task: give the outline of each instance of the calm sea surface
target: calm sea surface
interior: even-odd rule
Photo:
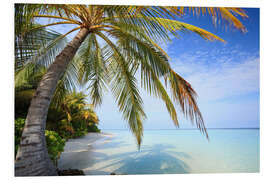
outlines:
[[[104,130],[105,133],[109,133],[115,135],[112,137],[106,137],[91,143],[87,136],[83,138],[69,141],[67,146],[59,161],[59,169],[75,168],[84,170],[85,174],[98,175],[110,174],[112,172],[119,174],[170,174],[193,173],[235,173],[246,172],[250,173],[259,172],[259,161],[260,157],[259,150],[259,129],[208,129],[209,141],[197,130],[145,130],[143,141],[140,151],[137,150],[136,141],[129,131],[121,130]]]

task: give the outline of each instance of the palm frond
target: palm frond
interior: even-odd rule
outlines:
[[[245,32],[247,31],[245,27],[241,22],[240,20],[236,18],[236,15],[238,15],[242,17],[242,18],[246,18],[248,17],[246,13],[243,9],[239,8],[225,7],[165,7],[176,16],[181,17],[186,14],[189,13],[193,13],[191,14],[199,16],[202,15],[209,14],[212,18],[215,25],[217,24],[217,20],[219,19],[223,20],[232,27],[234,27],[237,29],[242,30],[240,31]]]
[[[83,24],[79,21],[75,20],[71,18],[64,17],[61,15],[57,16],[53,15],[47,15],[37,14],[32,17],[37,18],[46,18],[53,19],[64,20],[68,22],[72,22],[74,24],[80,25]]]
[[[135,135],[139,149],[142,141],[143,131],[143,121],[146,117],[146,116],[142,107],[142,98],[140,97],[138,89],[136,83],[136,79],[134,76],[134,68],[128,63],[120,52],[116,45],[103,34],[97,31],[97,35],[104,39],[106,43],[110,46],[113,52],[113,56],[111,57],[117,65],[117,70],[114,72],[117,72],[111,82],[112,92],[118,103],[118,106],[124,117],[127,120],[132,133]]]
[[[15,28],[15,44],[16,42],[16,38],[17,38],[21,39],[26,31],[33,27],[34,24],[33,15],[37,10],[40,6],[36,4],[15,4],[15,8],[14,6],[15,12],[15,16],[14,20]]]
[[[208,135],[201,114],[196,103],[196,93],[186,81],[177,74],[171,70],[166,57],[159,49],[152,45],[148,38],[143,34],[145,33],[139,31],[133,26],[122,25],[118,24],[118,28],[105,31],[118,40],[118,44],[125,52],[126,56],[130,56],[134,58],[134,61],[139,61],[141,64],[141,79],[143,87],[151,93],[161,98],[165,103],[168,111],[173,120],[174,124],[177,126],[179,126],[176,113],[173,104],[170,99],[158,77],[166,77],[168,72],[171,76],[171,87],[173,94],[174,100],[179,103],[184,115],[190,118],[192,122],[196,121],[197,127],[205,134],[208,139]]]
[[[154,46],[148,36],[147,36],[135,26],[121,25],[118,24],[119,27],[112,30],[108,31],[113,37],[118,39],[118,45],[124,52],[125,56],[132,57],[134,62],[139,62],[141,65],[141,81],[142,87],[146,89],[149,93],[161,98],[164,102],[171,117],[175,125],[179,127],[176,111],[173,104],[161,82],[160,83],[159,78],[165,75],[169,72],[170,66],[169,66],[167,57],[162,53],[158,47]]]
[[[61,103],[65,100],[67,94],[69,94],[73,92],[79,87],[79,83],[78,79],[79,75],[79,69],[78,64],[76,61],[77,57],[75,57],[68,65],[67,69],[58,82],[53,98],[51,103],[53,107],[57,108],[61,107]]]
[[[15,87],[19,86],[30,78],[37,72],[39,72],[41,68],[47,67],[53,62],[55,58],[61,51],[65,46],[67,43],[67,39],[66,41],[65,37],[60,34],[52,32],[45,30],[44,30],[40,31],[42,32],[49,35],[44,39],[43,40],[41,36],[39,40],[34,38],[35,42],[36,43],[29,42],[29,40],[24,41],[20,46],[15,47],[15,49],[24,49],[21,51],[15,51]],[[33,35],[33,37],[37,37],[39,33]],[[24,36],[28,38],[28,35]]]
[[[54,45],[58,44],[65,43],[65,40],[62,38],[58,38],[62,35],[54,31],[42,28],[40,29],[35,29],[35,30],[24,33],[23,37],[18,35],[16,38],[15,49],[15,71],[19,70],[21,68],[27,64],[29,62],[35,58],[37,58],[45,54],[44,51],[49,49],[53,47]],[[64,44],[61,45],[64,46]],[[56,40],[58,39],[59,41]]]
[[[178,36],[177,31],[184,32],[193,32],[197,34],[203,38],[207,40],[213,41],[214,40],[218,40],[222,42],[226,42],[224,40],[217,36],[203,29],[193,25],[176,20],[167,19],[163,18],[159,18],[155,17],[156,18],[149,18],[149,19],[157,21],[164,29],[169,32],[176,36]]]
[[[122,49],[126,52],[126,56],[130,56],[133,55],[129,53],[129,49],[130,50],[134,49],[141,55],[140,58],[133,58],[133,61],[147,60],[149,64],[151,64],[153,71],[158,75],[156,76],[161,76],[167,73],[168,73],[168,67],[169,67],[167,54],[165,54],[157,44],[152,44],[153,41],[146,35],[145,35],[144,31],[139,28],[135,26],[124,24],[114,24],[117,25],[113,28],[115,29],[106,30],[107,33],[111,36],[116,39],[118,39]]]
[[[196,125],[198,129],[200,129],[201,132],[205,134],[208,139],[208,134],[205,126],[204,123],[202,115],[197,105],[196,100],[196,93],[188,82],[183,79],[182,77],[172,70],[171,71],[168,78],[174,100],[179,104],[181,108],[183,113],[186,117],[190,118],[191,122],[194,123],[194,119],[196,121]]]
[[[78,52],[79,58],[80,67],[79,74],[80,72],[79,79],[82,85],[87,85],[87,89],[91,92],[89,92],[91,102],[94,106],[99,105],[102,103],[103,91],[107,90],[106,89],[107,79],[105,71],[106,71],[104,56],[100,47],[97,41],[96,36],[95,34],[90,34],[84,42]]]
[[[229,24],[231,24],[238,29],[239,29],[243,32],[246,32],[247,30],[241,22],[234,16],[232,12],[236,13],[241,16],[244,17],[248,17],[242,9],[238,8],[219,8],[220,12],[222,18],[229,22],[231,23]]]

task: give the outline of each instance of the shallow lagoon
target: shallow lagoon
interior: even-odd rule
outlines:
[[[144,135],[143,142],[140,150],[138,151],[135,139],[128,130],[104,130],[107,134],[100,136],[92,133],[82,138],[70,140],[65,147],[65,151],[61,156],[58,165],[59,169],[69,169],[67,168],[82,169],[86,174],[93,175],[107,175],[114,171],[117,174],[170,174],[193,173],[222,173],[259,172],[259,129],[208,129],[210,140],[209,142],[198,130],[145,130]]]

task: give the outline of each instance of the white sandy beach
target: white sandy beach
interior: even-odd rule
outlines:
[[[90,157],[95,153],[94,147],[100,145],[110,142],[113,137],[115,136],[114,134],[104,133],[89,133],[83,137],[78,138],[74,139],[69,139],[66,143],[64,151],[61,155],[60,159],[58,161],[58,168],[61,169],[78,169],[83,170],[86,168],[84,167],[89,167],[94,163],[94,159]],[[89,160],[85,161],[86,157]]]
[[[114,134],[102,133],[88,133],[88,134],[82,137],[74,139],[70,139],[66,142],[65,149],[63,153],[76,152],[88,151],[91,150],[91,146],[95,143],[105,143],[109,141],[109,139],[113,138],[115,136]],[[101,140],[102,138],[102,141],[98,141]]]

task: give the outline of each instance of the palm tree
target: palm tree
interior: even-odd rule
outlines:
[[[178,32],[195,32],[204,39],[224,41],[222,39],[198,27],[179,21],[179,17],[190,11],[196,14],[207,13],[216,18],[222,17],[227,22],[244,32],[244,27],[235,15],[247,17],[243,10],[238,8],[192,8],[188,9],[183,7],[159,7],[137,6],[114,6],[68,5],[23,5],[23,10],[17,12],[29,20],[22,23],[34,23],[33,18],[49,18],[57,21],[36,27],[31,26],[31,30],[62,24],[71,24],[77,27],[67,32],[63,37],[77,30],[80,30],[48,66],[46,73],[42,78],[38,86],[30,106],[15,163],[15,176],[38,175],[56,175],[56,170],[49,158],[46,147],[44,133],[48,108],[59,81],[70,64],[76,62],[79,69],[77,76],[81,83],[88,86],[90,98],[95,106],[101,104],[104,89],[111,89],[120,110],[127,121],[131,131],[135,136],[139,148],[141,143],[143,134],[143,121],[146,117],[142,105],[142,99],[139,93],[135,76],[136,72],[141,72],[141,86],[151,94],[162,99],[175,125],[179,126],[175,108],[160,79],[163,78],[170,88],[174,99],[179,104],[182,111],[191,121],[195,121],[198,128],[208,137],[201,113],[196,103],[196,94],[189,83],[171,69],[168,61],[169,57],[158,45],[159,42],[166,42],[170,41],[169,33],[178,36]],[[74,59],[76,52],[78,56]]]
[[[94,106],[93,108],[92,104],[87,104],[86,98],[87,96],[81,92],[79,93],[73,92],[65,96],[65,101],[64,99],[60,107],[61,111],[65,114],[64,119],[60,122],[66,122],[66,123],[71,130],[72,131],[78,129],[78,125],[82,132],[78,132],[81,133],[86,133],[89,126],[91,125],[95,125],[99,123],[98,117],[94,111]]]
[[[65,96],[65,100],[62,101],[61,107],[57,107],[60,108],[66,115],[67,122],[68,121],[80,120],[85,121],[86,124],[89,121],[98,124],[98,118],[95,112],[94,113],[94,108],[92,104],[87,104],[86,99],[87,96],[81,92],[77,93],[78,92],[73,92]]]

